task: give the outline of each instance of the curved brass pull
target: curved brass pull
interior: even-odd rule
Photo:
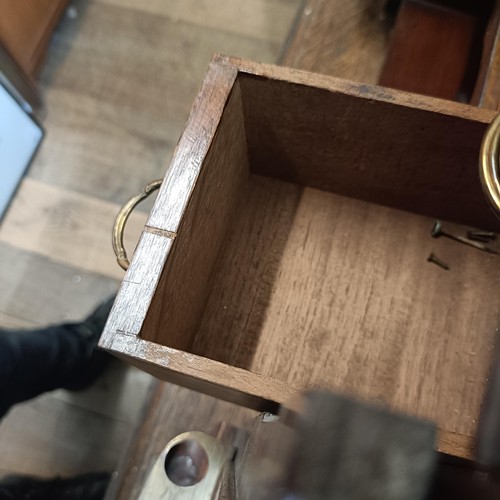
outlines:
[[[480,176],[484,192],[487,196],[488,200],[500,217],[500,170],[499,166],[500,138],[500,114],[498,114],[488,127],[482,142],[480,157]]]
[[[142,201],[155,191],[161,186],[162,180],[156,180],[151,182],[144,187],[143,191],[129,199],[126,204],[122,207],[118,213],[113,226],[112,241],[113,249],[117,259],[118,264],[125,270],[127,270],[130,263],[123,242],[123,237],[126,223],[133,209]]]

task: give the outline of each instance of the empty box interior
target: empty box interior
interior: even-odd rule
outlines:
[[[319,386],[361,396],[437,422],[450,438],[460,456],[460,439],[474,436],[499,320],[497,293],[500,276],[499,257],[430,233],[435,219],[441,219],[447,231],[464,236],[468,226],[498,230],[498,222],[484,198],[477,171],[481,139],[494,114],[468,106],[284,70],[216,58],[199,96],[117,300],[101,344],[166,379],[254,407],[258,401],[279,402],[296,389]],[[448,271],[427,260],[431,253],[448,265]],[[196,133],[206,142],[199,146]]]

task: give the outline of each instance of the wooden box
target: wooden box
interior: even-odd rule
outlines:
[[[436,421],[440,429],[439,449],[467,457],[476,428],[496,330],[499,326],[498,285],[500,275],[497,257],[449,240],[431,238],[433,219],[449,220],[449,231],[462,233],[465,225],[495,230],[500,228],[483,195],[478,175],[478,159],[482,136],[495,113],[473,107],[292,70],[218,56],[212,62],[147,223],[101,339],[101,346],[159,377],[251,408],[273,411],[295,391],[310,387],[325,387],[385,403],[390,407]],[[449,272],[425,260],[432,251],[451,266]]]

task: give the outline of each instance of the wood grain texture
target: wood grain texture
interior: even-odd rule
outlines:
[[[264,31],[272,32],[272,25],[282,22],[276,17],[282,10],[266,9],[269,24],[263,25],[261,33],[251,37],[209,27],[212,17],[228,15],[219,10],[207,15],[204,27],[181,19],[147,11],[148,3],[134,8],[92,0],[72,0],[78,14],[76,18],[64,17],[53,38],[49,57],[41,78],[48,115],[45,124],[49,132],[29,175],[45,182],[115,203],[121,204],[151,180],[163,177],[186,121],[209,62],[216,51],[273,63],[279,54],[282,42],[270,42]],[[238,31],[238,22],[232,22],[232,30]],[[293,2],[289,9],[295,10]],[[182,0],[174,3],[184,4]]]
[[[53,186],[82,194],[120,206],[152,180],[163,176],[166,169],[165,163],[171,156],[185,117],[176,118],[181,111],[172,111],[170,123],[163,123],[148,111],[136,111],[127,96],[123,97],[125,103],[112,101],[107,94],[103,97],[86,95],[69,87],[53,86],[45,94],[45,103],[50,112],[44,124],[48,132],[34,162],[27,173],[29,177]],[[83,59],[74,70],[78,71],[87,64]],[[158,136],[160,129],[165,133],[163,139]]]
[[[101,3],[134,9],[140,12],[147,12],[156,16],[163,16],[179,22],[185,22],[204,29],[209,28],[222,32],[229,32],[240,37],[251,37],[260,40],[264,40],[281,45],[286,38],[298,8],[303,0],[253,0],[249,2],[242,2],[238,0],[153,0],[145,4],[139,0],[97,0]]]
[[[379,85],[452,100],[464,100],[468,96],[459,94],[464,91],[462,87],[465,77],[479,20],[474,15],[420,0],[405,0],[399,10],[384,64],[378,81]]]
[[[387,41],[387,26],[382,14],[382,2],[362,0],[354,0],[347,2],[340,0],[307,0],[298,23],[280,60],[281,65],[371,84],[376,83],[385,58]]]
[[[431,219],[309,189],[298,191],[294,185],[276,186],[277,181],[254,177],[217,268],[217,274],[192,352],[300,387],[324,386],[382,402],[394,408],[435,420],[442,429],[471,436],[474,432],[485,383],[490,352],[498,324],[498,307],[494,300],[485,303],[483,292],[493,297],[500,274],[497,258],[445,241],[437,241],[430,238]],[[452,267],[448,274],[425,261],[432,250]],[[463,228],[453,227],[453,231],[464,233]]]
[[[369,100],[397,104],[411,109],[429,111],[440,114],[465,118],[482,122],[489,123],[496,114],[472,106],[427,96],[422,96],[402,91],[387,89],[374,85],[358,83],[341,78],[318,74],[302,70],[261,63],[235,57],[217,56],[213,58],[223,64],[231,64],[237,68],[239,75],[252,75],[260,77],[264,80],[280,80],[294,85],[315,87],[333,93],[340,93]]]
[[[485,113],[474,120],[469,116],[474,109],[464,106],[447,108],[445,100],[432,109],[432,101],[427,102],[427,109],[416,110],[417,101],[410,94],[392,93],[391,90],[352,84],[348,95],[332,81],[328,93],[314,87],[292,83],[293,77],[286,81],[242,75],[241,79],[250,161],[253,171],[281,179],[423,214],[474,225],[498,229],[500,225],[485,200],[477,171],[480,146],[487,124],[492,118],[491,113]],[[432,161],[432,168],[425,167]]]
[[[110,346],[115,332],[133,336],[139,334],[163,268],[166,259],[174,239],[147,232],[144,232],[137,247],[135,254],[123,280],[116,300],[110,313],[106,326],[100,339],[100,346],[106,348]]]
[[[235,84],[232,90],[213,140],[203,162],[196,180],[190,181],[195,184],[172,247],[142,328],[141,338],[179,349],[189,350],[209,293],[213,269],[234,211],[249,173],[241,96],[239,85]],[[182,207],[182,198],[178,193],[177,186],[187,184],[175,171],[176,165],[182,164],[176,158],[164,182],[172,187],[164,198],[170,203],[174,200]],[[181,149],[190,159],[190,163],[195,165],[199,147],[196,143],[192,149]],[[208,107],[207,112],[217,117],[217,102],[213,107]],[[187,162],[183,162],[183,173],[187,171]],[[158,219],[159,206],[155,205],[155,214]]]
[[[111,246],[111,232],[115,218],[120,208],[119,205],[60,188],[29,178],[24,179],[14,200],[2,223],[0,234],[0,242],[40,255],[54,261],[117,280],[123,279],[124,273],[117,264]],[[125,236],[125,247],[132,253],[146,221],[147,215],[139,211],[134,211],[128,221]]]
[[[104,300],[116,293],[118,281],[55,262],[47,258],[4,243],[0,243],[0,261],[2,265],[0,284],[0,314],[6,315],[8,321],[0,326],[18,328],[26,326],[39,326],[66,321],[77,321],[89,314],[100,300]]]
[[[266,342],[265,335],[272,335],[270,341],[280,334],[270,330],[263,332],[269,306],[276,294],[275,285],[275,281],[282,265],[282,258],[291,232],[295,226],[296,213],[302,197],[302,188],[296,185],[259,177],[253,175],[242,197],[238,213],[228,234],[227,241],[219,260],[214,265],[216,276],[208,297],[208,301],[192,347],[192,352],[229,364],[252,370],[253,357],[260,342]],[[269,356],[277,356],[279,351],[271,350]],[[288,314],[286,305],[282,314]],[[272,349],[278,348],[278,344],[273,344]],[[260,372],[265,375],[265,370]]]

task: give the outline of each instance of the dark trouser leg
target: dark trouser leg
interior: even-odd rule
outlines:
[[[17,331],[0,329],[0,419],[13,404],[32,398],[44,392],[58,388],[65,387],[69,388],[77,382],[89,361],[95,344],[88,342],[86,338],[85,326],[81,324],[64,324],[35,330]]]

